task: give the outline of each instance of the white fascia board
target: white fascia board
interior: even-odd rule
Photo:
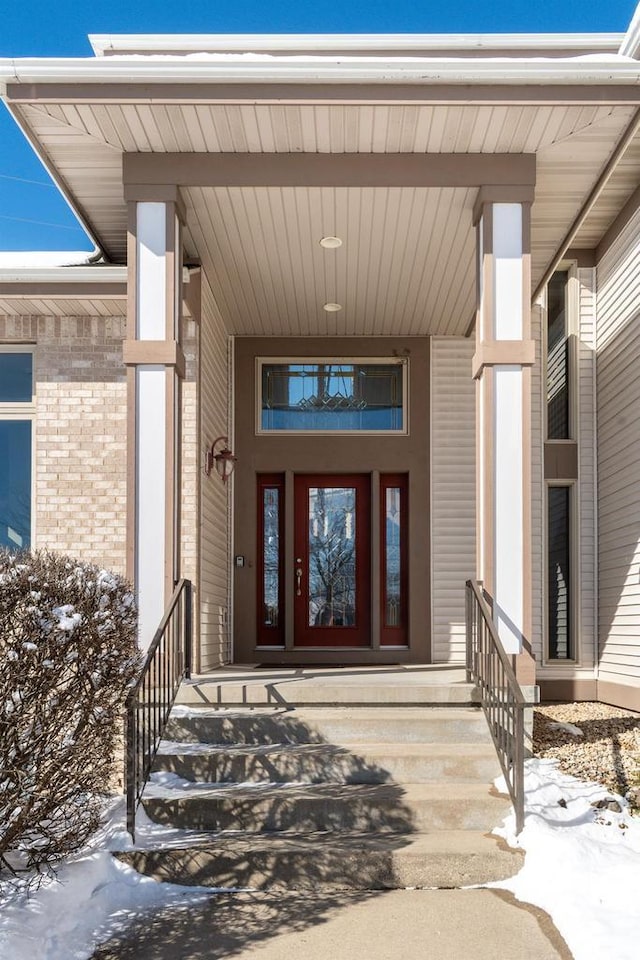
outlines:
[[[617,50],[625,37],[623,33],[547,33],[523,34],[167,34],[90,34],[89,41],[97,57],[103,57],[107,51],[143,51],[152,54],[157,51],[196,52],[242,52],[276,50],[284,52],[288,50],[325,51],[358,50],[366,51],[419,49],[510,50],[534,48],[547,50],[562,49]]]
[[[620,55],[626,56],[636,59],[640,59],[640,3],[635,11],[626,33],[623,38],[618,51]]]
[[[0,268],[12,267],[19,268],[58,267],[80,266],[91,263],[92,251],[0,251]]]
[[[482,59],[402,57],[396,59],[369,57],[279,57],[256,54],[194,54],[185,56],[119,56],[85,59],[0,59],[0,89],[6,97],[6,83],[171,83],[216,82],[249,83],[262,82],[299,83],[462,84],[610,84],[638,84],[640,80],[640,62],[617,55],[596,55],[565,58],[533,58],[529,59],[487,58]]]
[[[93,283],[113,283],[122,284],[127,282],[127,266],[21,266],[23,267],[4,265],[0,259],[0,282],[7,283],[68,283],[72,282]]]

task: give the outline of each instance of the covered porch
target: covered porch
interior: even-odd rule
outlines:
[[[313,57],[291,57],[254,38],[249,59],[204,37],[202,61],[189,59],[187,47],[157,59],[158,37],[131,57],[129,45],[96,43],[96,60],[68,63],[51,73],[25,63],[6,90],[9,106],[83,217],[101,255],[128,266],[128,327],[122,355],[128,370],[128,569],[139,590],[143,643],[149,642],[180,574],[196,583],[198,668],[208,669],[222,662],[462,662],[465,578],[477,577],[492,596],[500,635],[524,682],[532,680],[532,652],[541,651],[543,431],[541,422],[540,313],[530,307],[567,251],[592,247],[634,187],[638,165],[634,92],[625,62],[613,69],[578,59],[593,52],[586,37],[571,55],[545,48],[543,39],[505,63],[462,52],[455,37],[446,53],[464,61],[453,66],[423,38],[415,38],[411,57],[388,37],[384,47],[351,50],[344,39],[318,40]],[[295,627],[297,551],[292,516],[296,475],[369,476],[368,635],[360,646],[298,644]],[[271,361],[405,361],[408,372],[406,419],[398,435],[270,437],[257,430],[257,360]],[[285,494],[281,599],[284,633],[277,643],[259,643],[257,483],[278,473]],[[400,475],[407,481],[406,642],[384,644],[384,532],[379,510],[385,478]],[[204,474],[205,454],[221,436],[239,458],[230,483]],[[532,59],[542,53],[550,59],[543,71]]]

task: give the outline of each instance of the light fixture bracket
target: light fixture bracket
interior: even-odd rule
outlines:
[[[226,483],[233,472],[237,459],[228,446],[228,438],[225,436],[220,436],[212,443],[211,447],[207,449],[205,460],[204,471],[207,476],[210,476],[214,466],[223,483]],[[220,449],[216,450],[220,443]]]

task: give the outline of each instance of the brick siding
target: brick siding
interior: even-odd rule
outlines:
[[[127,400],[126,370],[122,362],[122,341],[125,335],[125,317],[0,317],[0,344],[34,344],[35,396],[35,546],[55,549],[124,574],[126,559],[126,488]],[[185,348],[188,359],[187,380],[183,385],[182,496],[182,540],[183,574],[195,579],[197,554],[195,332],[191,323]]]

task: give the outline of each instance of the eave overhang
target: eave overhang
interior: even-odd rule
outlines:
[[[139,55],[96,58],[0,59],[0,82],[9,97],[18,97],[13,85],[131,83],[160,84],[221,83],[338,84],[423,85],[458,84],[464,85],[501,84],[588,86],[602,84],[627,86],[640,84],[640,64],[633,59],[612,54],[579,56],[566,58],[473,58],[290,56],[247,54],[199,54],[151,56]]]
[[[293,54],[283,38],[201,38],[199,53],[197,38],[94,38],[98,58],[0,60],[0,87],[11,112],[101,250],[114,260],[125,258],[126,204],[140,184],[157,183],[182,169],[183,182],[172,180],[182,191],[192,219],[203,215],[206,204],[223,204],[225,190],[245,190],[252,203],[268,204],[269,189],[357,189],[377,186],[348,173],[345,162],[362,171],[398,160],[405,179],[386,178],[380,186],[388,190],[418,189],[427,211],[430,201],[423,192],[458,188],[459,218],[473,206],[472,187],[484,183],[480,170],[462,175],[463,164],[505,161],[513,176],[519,162],[539,167],[532,219],[534,283],[541,282],[568,235],[573,246],[594,247],[640,179],[640,144],[636,135],[640,92],[640,62],[614,52],[625,38],[618,34],[601,36],[522,38],[512,43],[519,55],[507,56],[506,40],[469,38],[466,47],[463,37],[376,37],[287,38],[299,47]],[[190,255],[200,256],[205,239],[199,227],[186,235]],[[256,180],[250,169],[267,157],[271,178]],[[218,167],[203,180],[196,167],[208,158]],[[136,172],[147,167],[147,158],[156,165],[141,179]],[[428,41],[430,56],[415,49]],[[406,163],[425,166],[417,175]],[[306,184],[312,163],[320,167]],[[239,205],[228,215],[241,218]],[[204,117],[211,129],[198,129]],[[536,176],[526,177],[532,191]],[[571,42],[576,55],[565,55]],[[378,133],[386,124],[387,140]]]

